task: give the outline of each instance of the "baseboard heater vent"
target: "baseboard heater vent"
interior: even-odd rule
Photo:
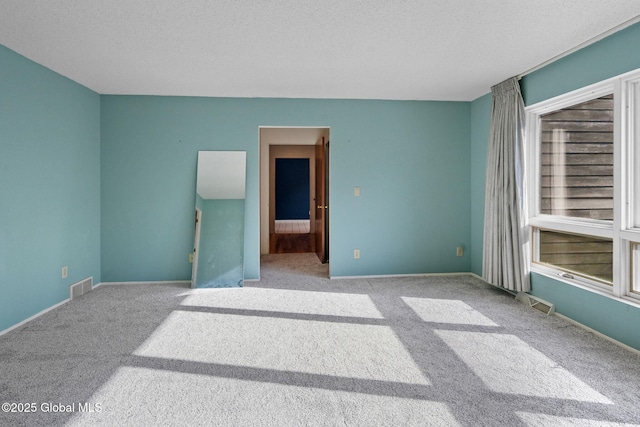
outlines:
[[[528,294],[524,292],[518,292],[515,298],[519,301],[528,305],[548,315],[552,315],[555,311],[555,305],[551,303],[532,295]]]
[[[92,277],[88,278],[73,284],[69,286],[70,295],[70,299],[72,300],[82,295],[91,291],[92,289]]]

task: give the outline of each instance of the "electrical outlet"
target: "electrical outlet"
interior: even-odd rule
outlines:
[[[63,266],[61,270],[61,275],[62,279],[64,279],[68,277],[68,266]]]
[[[354,259],[359,259],[360,257],[360,250],[358,249],[354,249],[354,255],[353,253]]]
[[[456,251],[456,255],[459,257],[463,256],[463,248],[462,246],[458,246]]]

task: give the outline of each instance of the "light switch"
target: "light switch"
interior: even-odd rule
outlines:
[[[354,187],[354,196],[356,197],[360,197],[360,187]]]

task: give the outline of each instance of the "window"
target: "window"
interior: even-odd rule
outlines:
[[[632,271],[631,280],[631,292],[635,295],[640,296],[640,244],[634,242],[631,247],[631,267]]]
[[[613,221],[613,94],[601,97],[545,114],[540,116],[540,164],[541,168],[540,189],[541,204],[539,213],[570,217],[595,219]]]
[[[533,241],[538,240],[539,255],[536,261],[542,264],[558,268],[566,272],[580,275],[590,279],[599,281],[607,285],[611,285],[613,281],[613,245],[612,240],[574,234],[562,233],[547,230],[535,229],[535,237]]]
[[[631,292],[635,295],[640,295],[640,244],[634,244],[632,250],[632,277]]]
[[[528,195],[528,220],[531,227],[532,243],[531,270],[554,275],[571,284],[590,287],[617,297],[640,299],[640,71],[636,71],[527,107],[526,156],[527,177],[525,185]]]

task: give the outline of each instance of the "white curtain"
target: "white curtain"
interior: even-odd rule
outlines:
[[[483,253],[483,278],[494,285],[513,291],[529,292],[530,288],[527,254],[528,236],[524,221],[523,170],[524,103],[521,94],[518,81],[515,77],[492,87],[493,99],[487,161],[485,196],[484,238]]]

